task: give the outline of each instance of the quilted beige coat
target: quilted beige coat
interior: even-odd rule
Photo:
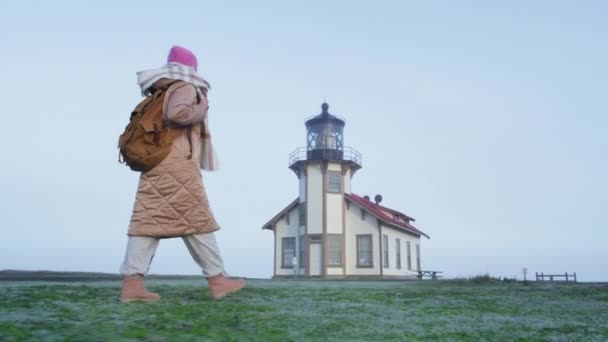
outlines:
[[[189,142],[188,135],[188,130],[184,129],[184,133],[173,142],[171,150],[167,158],[150,171],[141,174],[128,233],[129,236],[146,236],[162,238],[176,237],[201,233],[209,233],[219,229],[210,207],[203,183],[200,167],[201,149],[201,123],[207,114],[208,106],[205,96],[201,97],[202,101],[196,104],[197,92],[194,86],[181,81],[170,86],[165,96],[163,107],[163,115],[170,121],[177,124],[192,127]],[[172,81],[161,79],[156,83],[154,87],[163,87]]]

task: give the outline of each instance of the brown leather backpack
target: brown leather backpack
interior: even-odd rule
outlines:
[[[182,132],[183,128],[168,126],[163,117],[163,106],[164,98],[168,88],[162,89],[158,89],[139,103],[132,112],[130,117],[130,121],[126,127],[124,132],[119,138],[119,162],[125,163],[134,171],[145,172],[150,170],[162,162],[170,152],[172,143]]]

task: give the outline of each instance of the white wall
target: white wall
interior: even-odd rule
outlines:
[[[343,234],[343,207],[344,197],[342,193],[339,194],[335,193],[327,193],[327,206],[326,210],[327,220],[327,234]],[[328,171],[336,171],[341,172],[343,166],[339,163],[328,163]]]
[[[339,268],[334,267],[330,267],[328,268],[327,269],[327,275],[343,275],[344,273],[342,268],[341,267]]]
[[[327,193],[327,234],[342,234],[343,226],[343,194]]]
[[[388,227],[385,225],[382,226],[382,235],[388,235],[389,259],[389,268],[383,268],[383,275],[403,276],[408,275],[415,275],[414,271],[416,270],[416,262],[415,245],[420,243],[420,238],[411,235]],[[396,243],[395,241],[398,237],[401,241],[401,269],[397,269],[397,259]],[[410,241],[412,252],[412,270],[407,270],[407,241]],[[382,266],[384,261],[382,258]],[[383,244],[383,251],[385,247]]]
[[[312,163],[307,166],[308,184],[307,209],[308,213],[307,218],[307,226],[308,234],[319,234],[323,233],[323,214],[322,207],[323,179],[320,167],[320,164]]]
[[[294,210],[289,213],[289,225],[285,217],[279,220],[276,225],[275,232],[276,245],[275,272],[276,275],[294,275],[294,269],[285,269],[281,268],[282,254],[282,238],[287,237],[295,237],[297,238],[299,230],[298,213],[297,205]],[[298,254],[298,242],[296,238],[296,257]]]
[[[302,173],[300,174],[299,183],[299,202],[301,203],[306,201],[306,181],[307,177]]]
[[[342,167],[340,163],[328,163],[328,170],[333,171],[341,171],[342,169]]]
[[[350,169],[348,170],[347,170],[344,176],[344,193],[350,194],[351,192],[351,187],[352,173]]]
[[[346,241],[345,245],[346,251],[346,271],[348,275],[379,275],[381,266],[380,259],[377,221],[376,218],[368,214],[366,216],[365,221],[361,220],[361,216],[360,212],[361,208],[353,203],[350,203],[350,210],[346,210]],[[372,234],[373,268],[357,268],[357,253],[356,234]]]
[[[300,172],[299,181],[299,203],[306,203],[307,193],[306,185],[307,183],[307,176],[302,172]],[[306,225],[301,225],[298,230],[300,237],[306,233]],[[299,264],[300,268],[299,275],[305,274],[305,265]],[[299,207],[296,207],[296,210],[294,210],[294,214],[297,215],[295,219],[299,221]],[[299,253],[299,239],[297,242],[298,246],[297,247]],[[299,261],[299,254],[298,255],[298,263]]]

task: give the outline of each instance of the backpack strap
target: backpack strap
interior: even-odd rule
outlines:
[[[153,103],[157,101],[160,96],[164,93],[161,89],[157,90],[152,94],[148,96],[135,107],[131,114],[131,118],[140,113],[142,113],[146,111]]]
[[[186,131],[188,141],[190,148],[189,154],[187,157],[188,160],[192,159],[193,153],[192,133],[192,126],[190,125],[185,129]]]

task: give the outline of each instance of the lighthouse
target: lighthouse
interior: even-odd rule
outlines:
[[[301,223],[299,237],[299,244],[303,253],[303,273],[310,276],[322,276],[334,274],[343,274],[344,270],[343,253],[345,224],[344,215],[345,208],[344,199],[344,193],[350,193],[352,176],[361,166],[361,155],[357,150],[343,145],[345,120],[329,113],[329,106],[326,102],[321,105],[322,112],[306,121],[306,147],[297,149],[290,154],[290,168],[298,175],[299,185],[299,203]]]
[[[332,278],[344,278],[350,276],[385,277],[389,275],[400,277],[411,276],[420,262],[420,237],[427,235],[411,225],[413,218],[399,212],[380,205],[381,196],[376,196],[376,202],[371,202],[368,196],[361,197],[351,192],[352,177],[362,166],[362,155],[355,149],[344,145],[345,120],[329,112],[329,104],[323,103],[319,114],[306,120],[306,146],[295,149],[289,156],[289,167],[297,176],[299,187],[298,197],[262,227],[275,232],[273,277],[294,276]],[[409,255],[409,269],[404,267],[406,254],[400,251],[407,248]],[[390,258],[399,259],[391,268]],[[414,253],[417,259],[411,259]]]

